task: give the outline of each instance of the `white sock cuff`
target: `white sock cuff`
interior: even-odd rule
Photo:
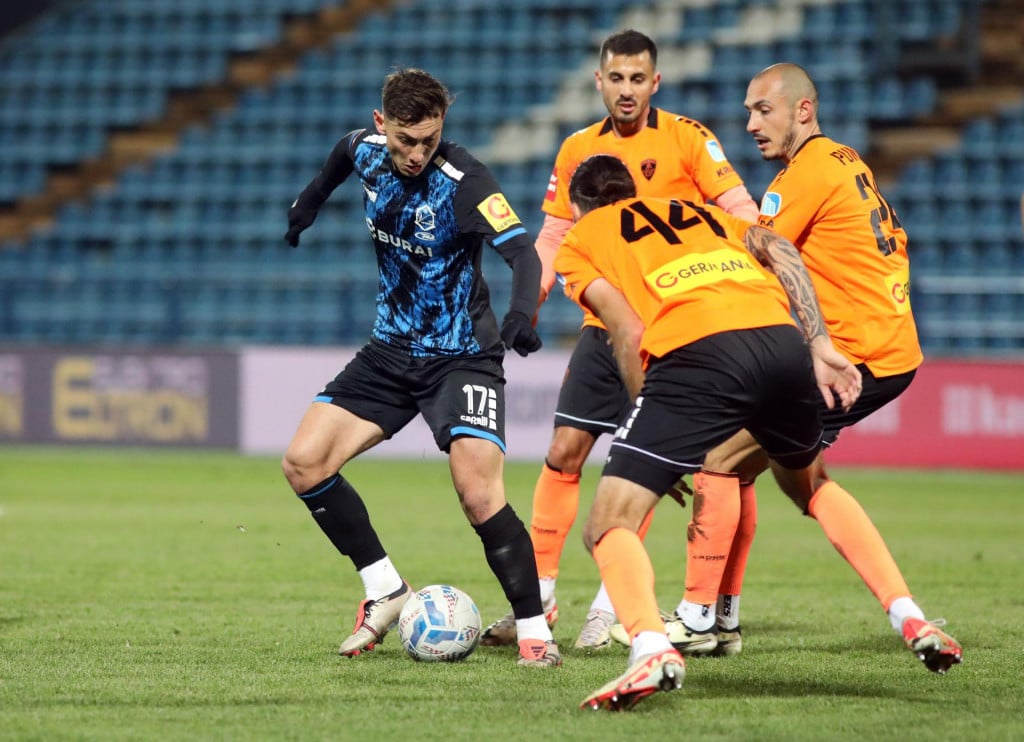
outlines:
[[[925,619],[924,613],[916,603],[910,596],[906,596],[895,599],[890,605],[887,612],[892,627],[898,634],[902,634],[902,626],[904,621],[908,618],[917,618],[923,620]]]
[[[615,610],[603,582],[602,583],[590,606],[590,610],[600,610],[615,614]]]
[[[395,592],[402,586],[403,582],[401,577],[395,568],[389,557],[385,557],[359,570],[358,573],[364,585],[365,597],[370,600],[375,600]]]
[[[545,641],[551,641],[553,637],[544,615],[541,615],[523,619],[516,619],[517,639],[521,641],[525,639],[537,639]]]
[[[672,648],[672,645],[668,638],[667,634],[651,631],[642,631],[632,640],[630,656],[630,664],[647,655],[658,653]]]

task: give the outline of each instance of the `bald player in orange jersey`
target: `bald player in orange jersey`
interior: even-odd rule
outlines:
[[[698,121],[652,107],[651,100],[661,81],[656,69],[657,47],[649,37],[632,29],[612,34],[602,43],[595,79],[609,116],[569,136],[560,147],[542,207],[546,216],[536,244],[543,266],[540,302],[544,302],[556,279],[552,264],[558,247],[573,222],[567,186],[576,167],[589,156],[600,153],[614,155],[627,164],[642,195],[677,198],[702,203],[713,201],[728,212],[755,223],[758,208],[712,132]],[[581,469],[600,434],[613,434],[629,408],[629,400],[609,349],[607,331],[598,318],[584,308],[583,326],[567,370],[555,413],[553,436],[535,488],[531,531],[545,611],[552,626],[558,615],[555,586],[562,549],[578,512]],[[603,586],[592,602],[575,647],[590,650],[604,649],[611,643],[608,629],[617,620]],[[698,553],[691,553],[689,564],[709,558],[708,545],[726,550],[713,556],[723,560],[731,546],[745,557],[754,533],[750,524],[748,540],[732,538],[734,529],[713,542],[697,538]],[[485,645],[515,644],[514,617],[510,614],[487,626],[480,642]],[[692,653],[712,653],[718,649],[718,637],[698,636]],[[733,634],[728,653],[739,652],[739,633]]]
[[[775,232],[730,216],[715,207],[681,201],[637,197],[630,173],[617,158],[600,154],[580,164],[570,186],[576,223],[560,248],[554,268],[564,277],[566,294],[598,315],[609,329],[617,362],[635,404],[613,440],[583,536],[630,638],[631,650],[627,671],[584,699],[583,707],[625,710],[650,694],[680,687],[686,667],[659,612],[654,591],[654,573],[637,531],[662,494],[680,474],[701,470],[706,453],[744,429],[769,456],[773,474],[782,491],[806,512],[808,503],[827,500],[858,528],[877,562],[892,561],[884,542],[853,498],[826,474],[820,454],[824,432],[823,410],[852,410],[862,390],[862,375],[855,365],[832,345],[809,272],[793,244]],[[908,645],[929,668],[941,673],[962,658],[956,641],[922,618],[913,640],[901,626]],[[850,531],[847,523],[818,518],[823,531],[842,550]],[[904,587],[899,597],[907,614],[921,612]]]
[[[749,115],[747,128],[765,159],[785,163],[763,197],[759,222],[794,243],[814,284],[826,326],[835,348],[853,363],[863,375],[863,391],[851,410],[822,408],[824,431],[822,451],[836,441],[842,428],[854,424],[899,396],[910,384],[923,359],[910,302],[907,236],[896,215],[879,191],[872,172],[854,149],[823,136],[817,119],[818,93],[805,70],[794,64],[777,64],[760,71],[750,82],[744,103]],[[931,671],[943,672],[962,658],[958,643],[927,620],[912,599],[903,576],[866,513],[846,492],[826,491],[798,506],[822,525],[834,545],[860,575],[886,611],[894,629]],[[722,630],[722,618],[740,599],[719,586],[717,591],[718,627],[706,618],[716,600],[716,570],[727,573],[731,565],[706,565],[704,584],[693,585],[687,574],[687,592],[676,611],[687,635]],[[748,432],[742,432],[708,454],[704,471],[726,474],[733,472],[749,482],[768,467],[767,454]],[[705,507],[694,506],[694,527],[701,528],[705,519],[717,525],[737,518],[729,497],[708,497]],[[612,636],[624,642],[622,627],[612,627]]]

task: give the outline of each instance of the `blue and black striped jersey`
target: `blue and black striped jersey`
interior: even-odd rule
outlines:
[[[396,174],[383,135],[363,129],[350,132],[338,142],[318,176],[309,184],[295,204],[316,211],[337,186],[355,171],[362,185],[367,227],[375,249],[380,278],[373,338],[408,351],[413,356],[460,356],[495,350],[501,345],[498,326],[490,305],[489,289],[481,271],[482,246],[485,238],[513,269],[512,309],[533,316],[541,272],[532,241],[487,168],[461,146],[442,139],[429,165],[415,178]]]

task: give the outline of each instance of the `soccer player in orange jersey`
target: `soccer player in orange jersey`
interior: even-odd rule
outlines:
[[[863,376],[863,392],[851,410],[823,409],[823,448],[835,443],[842,428],[852,425],[899,396],[910,384],[923,359],[910,302],[907,236],[896,215],[878,189],[872,172],[856,151],[823,135],[817,119],[818,97],[812,80],[801,66],[783,63],[761,70],[749,84],[745,104],[749,116],[747,126],[765,160],[780,160],[785,166],[774,179],[763,198],[759,223],[795,243],[814,285],[828,331],[837,350],[857,366]],[[918,651],[920,647],[949,639],[926,621],[910,596],[904,579],[860,505],[843,492],[821,492],[804,505],[804,512],[819,521],[836,547],[856,569],[886,611],[892,625],[931,670],[944,671],[950,653]],[[708,454],[704,470],[714,472],[739,472],[749,481],[767,468],[766,454],[750,434],[743,432]],[[710,566],[706,583],[694,587],[687,576],[687,593],[676,611],[689,635],[716,629],[706,617],[716,599],[715,565]],[[736,518],[727,499],[715,498],[704,508],[694,506],[694,525],[699,529],[706,518],[716,524]],[[727,613],[738,598],[719,588],[718,614]]]
[[[600,154],[583,162],[572,177],[570,191],[576,222],[559,249],[554,268],[564,277],[566,294],[599,317],[608,328],[622,376],[635,403],[614,438],[583,535],[631,642],[627,671],[584,699],[583,707],[626,709],[653,693],[681,687],[686,663],[670,639],[656,602],[653,570],[637,531],[662,494],[682,474],[701,470],[706,453],[743,429],[768,453],[778,486],[805,512],[822,499],[844,504],[844,518],[857,522],[866,546],[870,530],[875,561],[892,560],[885,545],[853,498],[826,474],[820,455],[823,433],[822,408],[851,410],[862,390],[862,373],[831,341],[811,277],[795,246],[777,233],[726,214],[716,207],[678,200],[637,197],[632,178],[621,160]],[[961,659],[959,644],[921,617],[922,632],[907,644],[930,668],[942,672]],[[819,518],[823,531],[835,542],[834,531],[845,533],[849,525]],[[904,586],[897,596],[908,613],[921,612]]]
[[[560,147],[542,207],[546,216],[536,244],[543,266],[540,302],[544,302],[556,279],[552,265],[558,247],[572,223],[567,184],[576,168],[585,158],[598,153],[614,155],[627,164],[642,195],[679,198],[700,203],[713,201],[729,212],[753,222],[757,220],[757,207],[713,133],[697,121],[652,107],[651,100],[660,85],[660,74],[656,71],[657,47],[649,37],[632,29],[613,34],[602,43],[595,79],[609,116],[569,136]],[[535,489],[531,531],[546,614],[552,625],[558,617],[554,591],[562,549],[578,511],[580,472],[599,435],[614,433],[630,404],[609,348],[607,331],[599,319],[584,308],[583,327],[567,369],[555,414],[553,436]],[[575,647],[600,650],[610,644],[608,629],[616,620],[604,588],[595,596]],[[515,639],[513,616],[507,615],[487,627],[481,640],[484,645],[513,644]],[[745,556],[754,534],[751,524],[748,540],[733,540],[733,530],[713,542],[726,552],[712,556],[724,559],[731,545]],[[716,637],[696,637],[696,650],[706,654],[717,649]],[[698,539],[705,552],[709,541]]]

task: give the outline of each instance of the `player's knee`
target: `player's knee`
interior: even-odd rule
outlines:
[[[753,483],[757,478],[761,474],[769,468],[769,459],[762,449],[757,450],[744,456],[740,461],[735,464],[733,469],[739,476],[742,483]]]
[[[556,428],[546,458],[548,465],[552,468],[566,474],[574,474],[579,473],[594,444],[595,437],[588,432],[568,427],[561,426]]]
[[[502,493],[491,488],[473,489],[459,493],[460,503],[464,513],[471,524],[475,525],[485,522],[502,509],[508,503]]]
[[[823,468],[820,456],[803,468],[787,468],[775,462],[772,463],[772,470],[779,487],[804,514],[808,513],[810,501],[817,490],[829,479]]]
[[[583,542],[587,551],[592,554],[594,548],[603,536],[607,529],[603,529],[594,524],[589,518],[583,529]]]
[[[318,462],[300,447],[292,445],[286,450],[281,462],[282,471],[286,479],[296,493],[301,493],[306,491],[315,484],[331,474],[327,469]]]
[[[303,469],[298,466],[295,462],[286,457],[282,459],[282,470],[285,477],[291,487],[296,494],[304,492],[308,489],[307,482],[310,481],[308,477],[304,476]]]
[[[707,471],[721,474],[732,473],[738,474],[746,481],[752,481],[769,466],[768,457],[748,432],[741,431],[706,454],[703,468]]]

